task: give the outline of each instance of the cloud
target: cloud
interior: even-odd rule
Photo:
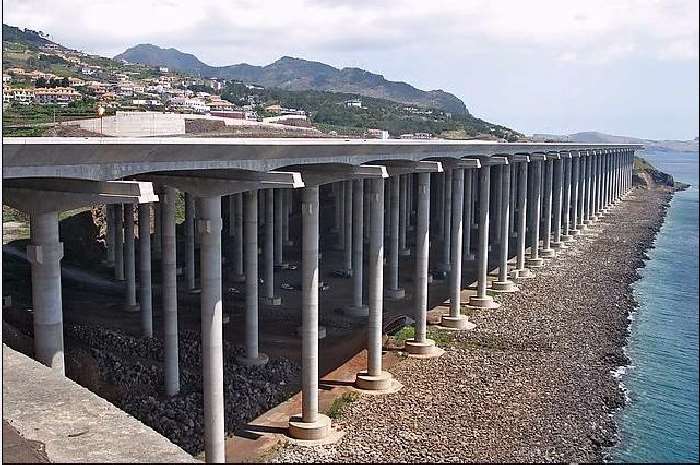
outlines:
[[[335,52],[349,54],[380,48],[385,50],[404,49],[429,50],[433,47],[449,46],[479,53],[479,46],[493,51],[505,47],[548,54],[595,64],[634,54],[662,60],[698,60],[698,0],[636,0],[565,2],[557,0],[503,1],[382,0],[287,0],[278,2],[241,0],[223,2],[211,0],[193,2],[181,0],[123,0],[119,2],[100,0],[3,0],[5,23],[50,31],[56,39],[88,48],[92,44],[98,44],[102,53],[115,53],[135,43],[148,42],[189,49],[216,64],[230,64],[233,56],[251,57],[286,54],[285,48],[322,53]]]

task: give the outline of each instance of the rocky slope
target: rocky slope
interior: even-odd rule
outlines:
[[[451,113],[463,115],[468,114],[465,104],[451,93],[441,90],[422,91],[404,82],[387,80],[381,75],[375,74],[359,68],[336,68],[323,63],[285,56],[273,63],[265,66],[254,66],[245,63],[218,67],[208,65],[200,61],[196,56],[173,49],[163,49],[153,44],[139,44],[114,57],[115,60],[124,60],[128,62],[165,66],[177,71],[190,73],[201,76],[240,80],[246,83],[251,83],[288,90],[316,90],[353,93],[369,97],[381,98],[402,103],[440,109]]]

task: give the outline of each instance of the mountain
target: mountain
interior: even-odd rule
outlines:
[[[697,152],[699,149],[699,142],[698,138],[691,140],[659,140],[638,138],[626,136],[611,135],[599,132],[589,131],[591,132],[582,132],[566,135],[540,134],[533,134],[532,139],[536,141],[551,140],[558,140],[570,142],[592,143],[631,144],[643,144],[647,149],[654,150],[689,152]]]
[[[208,77],[239,80],[248,83],[294,91],[305,90],[315,90],[354,93],[364,96],[385,99],[406,104],[435,108],[456,114],[468,115],[465,103],[452,94],[441,90],[422,91],[404,82],[387,80],[381,75],[375,74],[359,68],[336,68],[323,63],[285,56],[273,63],[265,66],[254,66],[246,63],[219,67],[210,66],[200,61],[196,56],[173,49],[163,49],[153,44],[139,44],[114,57],[114,59],[154,66],[166,66],[173,70]]]

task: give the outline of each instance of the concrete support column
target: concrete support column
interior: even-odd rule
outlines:
[[[111,205],[105,205],[105,213],[106,233],[107,251],[106,264],[114,267],[115,257],[115,240],[116,236],[115,232],[114,215],[114,207]]]
[[[371,206],[369,202],[370,194],[370,188],[369,183],[364,183],[364,196],[363,217],[363,222],[364,226],[363,233],[363,241],[368,244],[370,240],[370,214]]]
[[[586,224],[589,224],[591,222],[593,202],[593,183],[592,185],[593,175],[592,166],[593,156],[591,152],[589,151],[586,157],[586,195],[585,216]]]
[[[517,232],[516,223],[516,217],[515,215],[517,203],[517,171],[515,168],[511,168],[510,178],[511,178],[510,188],[509,209],[509,237],[516,237]]]
[[[357,219],[353,217],[353,208],[354,204],[353,189],[353,181],[346,181],[343,183],[344,191],[344,206],[345,210],[344,214],[345,222],[345,230],[344,237],[345,241],[344,248],[344,271],[349,274],[353,272],[353,257],[354,237],[353,233],[354,223]],[[359,229],[360,243],[362,238],[363,229]]]
[[[384,235],[387,239],[391,237],[391,209],[389,208],[385,208],[384,215],[384,223],[386,226],[384,229]],[[385,184],[384,194],[388,204],[390,205],[392,180],[390,178]],[[365,230],[369,227],[368,218],[369,212],[367,208],[364,208],[363,215],[363,221]],[[367,189],[370,184],[366,184],[364,187],[365,201],[368,197],[368,193]]]
[[[499,267],[498,279],[492,283],[491,291],[498,293],[514,292],[518,290],[515,286],[514,282],[509,279],[508,266],[509,237],[510,205],[511,169],[511,164],[500,166],[501,175],[500,176],[501,183],[500,194],[502,208],[500,225],[501,229],[501,239]]]
[[[590,162],[590,170],[591,196],[589,204],[589,221],[594,223],[597,219],[597,157],[598,159],[597,151],[592,151],[590,157],[589,164]]]
[[[543,258],[551,258],[555,256],[555,251],[551,247],[552,212],[553,182],[554,159],[549,158],[543,162],[545,167],[544,189],[543,206],[543,220],[542,224],[543,230],[543,245],[540,254]]]
[[[404,174],[399,176],[400,189],[399,202],[399,209],[400,213],[399,220],[399,255],[404,256],[410,255],[410,250],[407,246],[406,238],[407,234],[408,216],[408,175]]]
[[[563,195],[562,188],[564,173],[564,165],[567,159],[560,159],[555,161],[554,160],[553,199],[554,204],[553,207],[554,214],[553,215],[553,238],[551,246],[556,249],[562,247],[562,221]]]
[[[578,216],[579,206],[579,157],[577,153],[572,160],[572,177],[571,190],[572,194],[571,205],[571,213],[570,230],[569,234],[573,236],[577,236],[581,233],[578,228],[579,221],[578,223],[579,214]]]
[[[573,224],[570,220],[571,216],[571,209],[572,201],[571,203],[572,191],[572,170],[573,160],[570,155],[570,153],[566,153],[564,160],[563,158],[564,166],[564,176],[565,174],[563,189],[564,189],[563,196],[563,233],[561,237],[562,243],[572,242],[573,238],[571,234]]]
[[[283,233],[282,229],[283,217],[283,204],[282,206],[283,192],[279,189],[273,189],[274,203],[274,267],[283,268]]]
[[[185,276],[186,290],[191,292],[196,289],[195,280],[195,200],[193,195],[189,193],[185,193]]]
[[[415,190],[414,185],[415,173],[411,173],[407,175],[407,213],[408,217],[407,222],[407,231],[414,231],[414,224],[413,220],[415,216],[414,198]]]
[[[382,330],[383,300],[383,261],[384,249],[383,240],[384,178],[375,178],[370,181],[371,187],[371,197],[370,202],[373,206],[371,213],[370,226],[371,231],[369,257],[368,255],[369,283],[368,295],[369,309],[367,344],[367,370],[357,374],[355,384],[360,389],[376,391],[384,391],[390,388],[392,384],[392,378],[390,374],[382,369]],[[398,186],[399,179],[394,178]]]
[[[467,317],[461,314],[461,295],[462,249],[463,223],[464,179],[464,169],[457,168],[452,171],[452,194],[451,198],[452,202],[451,235],[451,266],[449,274],[450,298],[449,314],[442,317],[442,326],[455,329],[468,329],[470,324]]]
[[[246,278],[245,282],[246,294],[245,335],[245,353],[237,360],[246,365],[261,365],[266,363],[268,359],[266,355],[259,352],[258,335],[258,246],[258,211],[256,207],[258,202],[258,190],[244,192],[244,238],[245,268]]]
[[[516,269],[512,276],[519,280],[534,277],[534,273],[525,265],[526,243],[526,221],[527,217],[528,169],[528,162],[523,161],[518,164],[518,191],[517,240]]]
[[[464,175],[464,191],[465,197],[463,211],[464,211],[463,220],[463,254],[462,259],[465,261],[472,261],[475,257],[472,252],[471,239],[472,233],[471,223],[474,215],[473,208],[472,183],[474,175],[474,171],[471,169],[466,169]]]
[[[114,266],[114,276],[116,281],[125,281],[124,256],[124,230],[123,226],[124,210],[123,205],[117,203],[114,207],[115,253]]]
[[[124,234],[125,235],[124,256],[124,270],[127,289],[125,303],[125,310],[128,312],[137,312],[139,309],[136,299],[136,276],[135,253],[135,243],[134,204],[124,204],[125,223]]]
[[[352,259],[351,264],[353,284],[353,298],[352,305],[347,308],[346,312],[352,316],[361,317],[367,316],[369,312],[368,306],[363,304],[363,239],[362,235],[364,227],[364,214],[363,210],[364,204],[364,181],[361,179],[351,181],[352,186],[351,197],[353,210],[351,223],[353,228],[351,235],[352,239]]]
[[[445,216],[443,207],[445,204],[445,189],[447,173],[447,169],[442,173],[436,173],[437,184],[435,192],[436,195],[435,204],[441,208],[435,208],[435,215],[437,218],[437,235],[440,239],[444,239]]]
[[[163,319],[164,333],[164,363],[165,395],[174,397],[179,391],[178,339],[177,300],[176,257],[176,235],[175,218],[176,188],[166,186],[160,198],[162,229],[162,258],[161,262]]]
[[[444,186],[443,193],[444,191],[443,216],[443,225],[442,260],[438,269],[440,271],[446,273],[450,271],[450,267],[451,233],[452,203],[452,187],[453,169],[446,169],[445,172]]]
[[[302,414],[291,417],[289,424],[289,436],[300,439],[321,439],[327,436],[330,431],[330,419],[326,416],[319,413],[318,398],[318,380],[319,376],[318,355],[319,310],[318,305],[319,268],[318,261],[318,244],[319,208],[318,187],[304,187],[302,193],[302,337]]]
[[[530,214],[530,229],[531,239],[530,243],[531,247],[530,251],[530,255],[526,260],[526,266],[530,268],[537,268],[543,266],[543,260],[539,255],[539,241],[541,192],[540,192],[542,173],[542,162],[538,160],[530,162],[533,168],[532,185],[532,206]]]
[[[338,209],[338,241],[336,245],[336,249],[341,250],[345,247],[345,225],[346,221],[345,214],[345,195],[344,182],[337,182],[336,193],[336,206]]]
[[[292,198],[292,193],[291,189],[283,189],[283,215],[282,219],[283,241],[285,246],[290,246],[294,245],[294,242],[290,240],[289,229],[289,218],[291,214]]]
[[[585,155],[579,153],[578,164],[578,174],[577,178],[578,182],[577,189],[577,215],[576,230],[582,231],[586,229],[585,221],[585,214],[584,210],[586,185],[585,180]]]
[[[34,344],[34,357],[41,363],[50,367],[61,375],[65,375],[63,332],[62,301],[61,272],[60,261],[63,257],[63,245],[59,240],[58,212],[34,213],[30,215],[30,243],[27,247],[27,255],[31,266]]]
[[[279,296],[275,296],[274,273],[274,189],[266,189],[262,191],[265,198],[265,224],[264,262],[264,302],[268,305],[276,306],[281,304],[281,300]],[[256,312],[256,329],[257,327],[257,310]]]
[[[494,225],[493,236],[494,240],[494,244],[499,245],[501,242],[501,227],[502,217],[501,212],[503,207],[502,202],[502,197],[500,193],[502,188],[502,171],[500,167],[493,172],[494,176],[494,184],[496,188],[492,190],[493,199],[495,204]]]
[[[205,455],[207,462],[223,462],[225,459],[224,434],[223,345],[222,335],[223,331],[222,297],[221,238],[222,225],[220,196],[198,197],[198,233],[200,237],[200,266],[201,298],[200,302],[204,409]]]
[[[143,337],[152,337],[152,291],[151,268],[151,239],[150,235],[151,225],[151,204],[143,204],[138,207],[139,252],[139,300],[141,316],[141,328]]]
[[[162,211],[160,203],[153,203],[154,215],[154,219],[153,246],[152,250],[153,254],[153,257],[159,259],[161,258],[162,245]]]
[[[232,219],[234,233],[233,244],[233,271],[232,282],[244,282],[245,280],[243,261],[243,245],[244,241],[243,232],[243,193],[237,193],[232,196],[234,208]]]
[[[394,300],[404,299],[405,295],[405,290],[399,287],[399,280],[398,276],[399,272],[399,206],[400,184],[399,176],[393,176],[390,182],[390,218],[391,222],[390,227],[391,230],[389,242],[389,287],[386,291],[387,298]],[[377,205],[373,205],[372,210],[376,209]]]
[[[470,296],[469,305],[473,307],[486,308],[496,308],[501,305],[496,303],[491,296],[486,293],[488,266],[489,226],[489,208],[491,165],[485,164],[479,170],[480,183],[479,204],[479,214],[480,218],[479,225],[478,266],[478,271],[477,294]]]
[[[415,265],[415,296],[414,300],[415,318],[415,325],[414,338],[405,342],[405,349],[409,354],[418,355],[428,355],[435,354],[435,341],[426,338],[427,317],[428,277],[429,251],[430,188],[431,173],[418,173],[417,178],[417,200]]]

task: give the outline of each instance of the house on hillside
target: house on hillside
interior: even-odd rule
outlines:
[[[62,106],[67,106],[70,102],[78,100],[82,98],[81,93],[70,87],[57,87],[55,88],[38,88],[34,89],[34,102],[40,104],[56,104]]]
[[[363,108],[361,99],[351,99],[343,102],[344,105],[348,108]]]

